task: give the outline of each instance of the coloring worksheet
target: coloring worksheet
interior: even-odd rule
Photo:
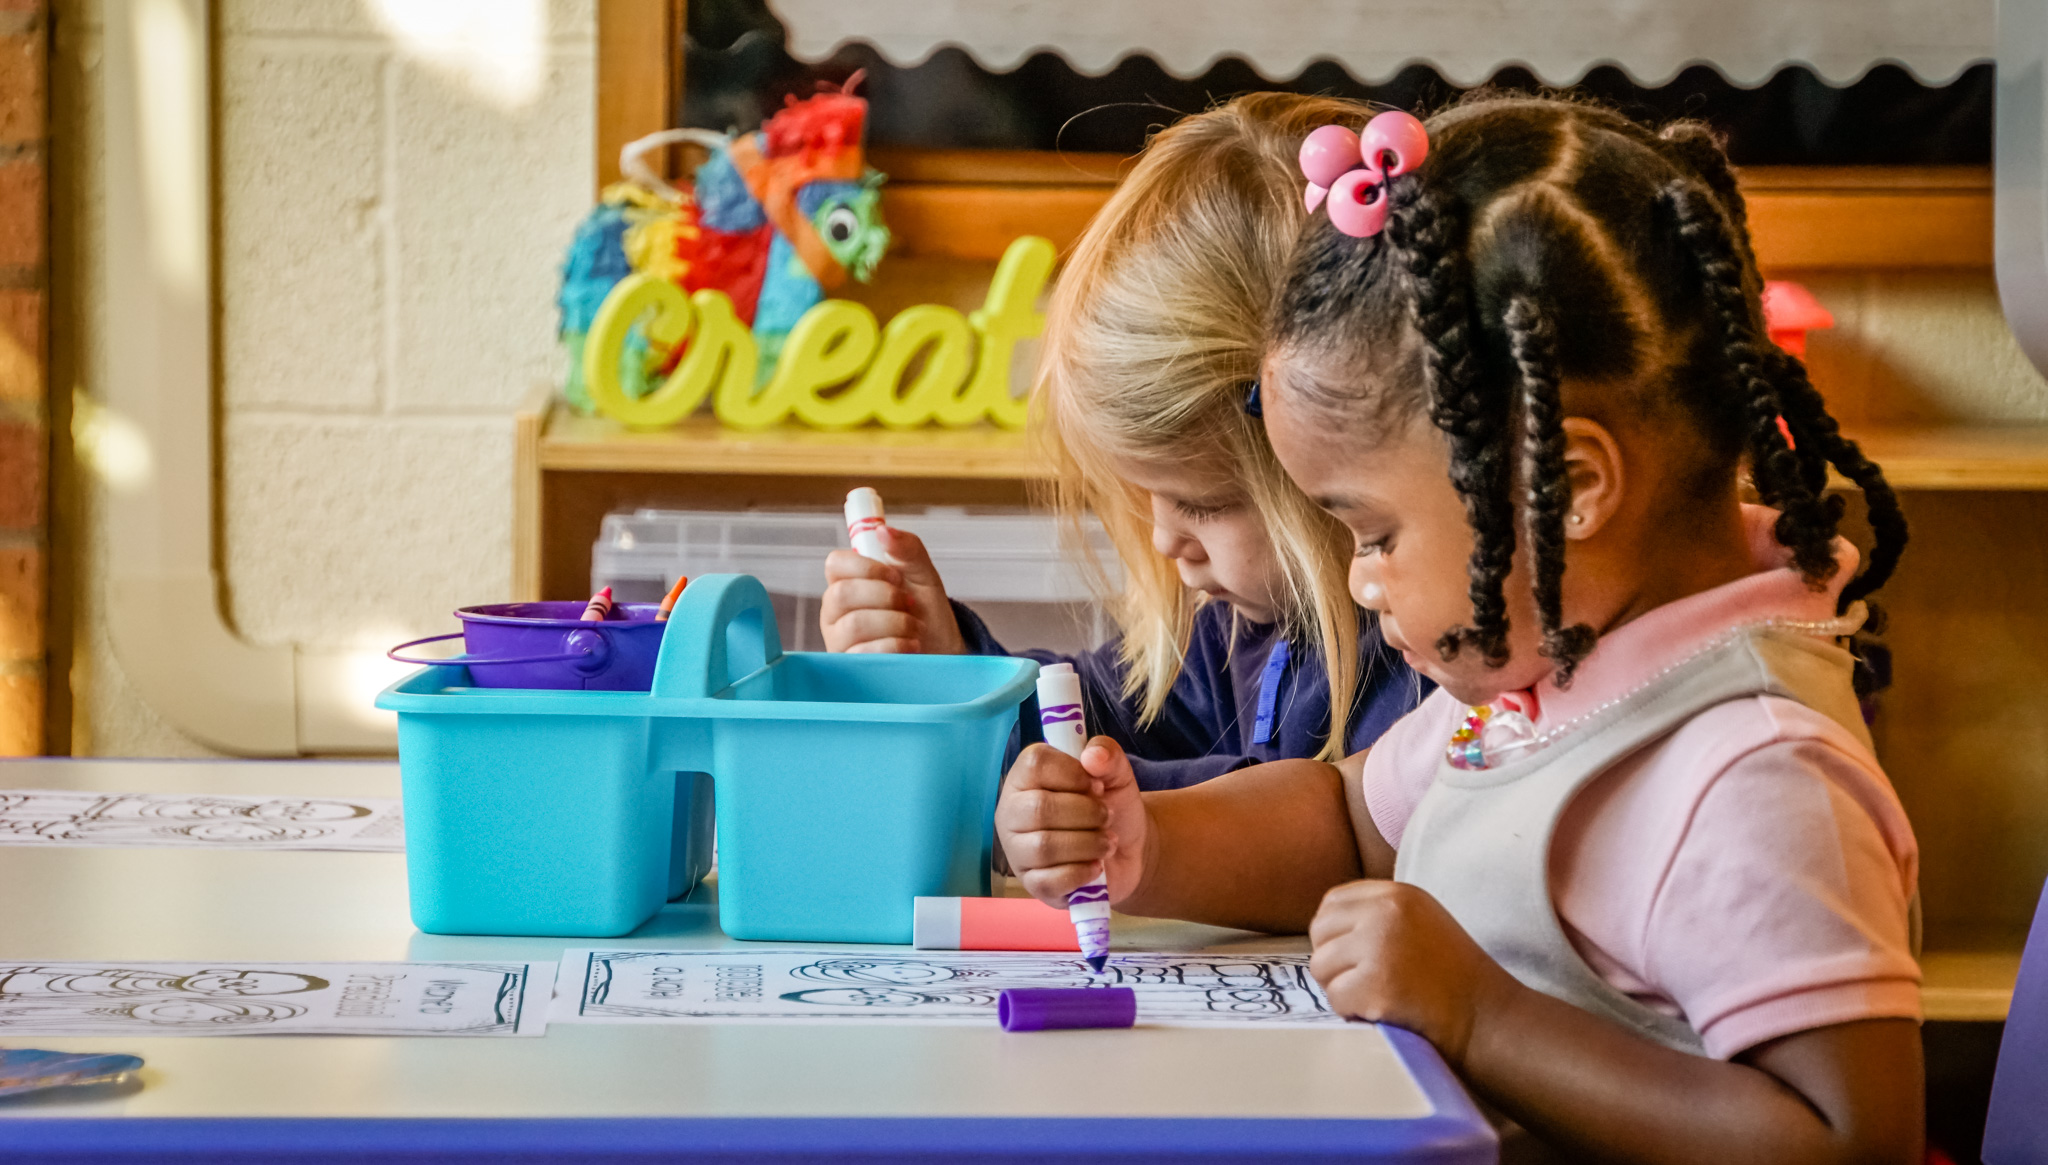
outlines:
[[[0,962],[0,1037],[268,1035],[533,1036],[544,1035],[554,963],[338,963],[330,964],[94,962]]]
[[[1078,956],[1040,953],[763,949],[701,951],[571,950],[563,953],[554,1016],[559,1022],[824,1022],[995,1025],[997,997],[1004,988],[1127,986],[1135,989],[1141,1026],[1317,1026],[1341,1024],[1308,972],[1308,955],[1244,955],[1114,954],[1103,976],[1092,977]]]
[[[334,850],[403,852],[404,842],[400,802],[395,799],[348,799],[0,789],[0,845],[119,846],[159,846],[240,849]]]

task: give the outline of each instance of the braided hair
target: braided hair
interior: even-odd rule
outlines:
[[[1773,532],[1809,585],[1823,588],[1839,569],[1833,546],[1846,504],[1828,489],[1831,466],[1862,492],[1875,542],[1862,572],[1840,592],[1843,607],[1876,591],[1894,570],[1908,535],[1899,502],[1883,475],[1841,431],[1798,361],[1769,342],[1762,322],[1761,287],[1738,181],[1710,130],[1691,121],[1651,130],[1607,109],[1554,98],[1481,96],[1430,120],[1431,156],[1419,170],[1390,180],[1388,226],[1374,238],[1352,238],[1318,217],[1305,229],[1274,312],[1272,345],[1321,365],[1364,363],[1368,375],[1289,377],[1309,397],[1384,431],[1389,419],[1426,416],[1448,439],[1452,478],[1474,535],[1468,580],[1473,617],[1435,645],[1446,660],[1469,648],[1494,667],[1508,660],[1505,585],[1519,538],[1527,538],[1543,647],[1563,686],[1597,639],[1590,626],[1563,626],[1564,527],[1572,496],[1565,464],[1563,382],[1618,395],[1623,405],[1695,435],[1678,479],[1703,497],[1745,463],[1760,501],[1780,511]]]

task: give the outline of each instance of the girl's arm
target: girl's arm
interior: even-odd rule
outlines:
[[[1731,1062],[1687,1054],[1651,1043],[1622,1027],[1523,985],[1485,954],[1427,892],[1399,883],[1367,881],[1331,890],[1310,931],[1316,948],[1312,968],[1337,1010],[1349,1016],[1394,1024],[1429,1038],[1475,1092],[1571,1159],[1667,1163],[1907,1163],[1921,1160],[1924,1117],[1918,1025],[1903,1019],[1862,1020],[1798,1033],[1754,1047]]]
[[[1029,892],[1048,904],[1063,905],[1068,892],[1092,879],[1099,863],[1107,870],[1112,900],[1124,912],[1281,933],[1302,933],[1329,887],[1359,877],[1362,871],[1337,768],[1319,761],[1295,760],[1252,766],[1191,788],[1140,794],[1127,759],[1113,740],[1093,738],[1079,762],[1043,745],[1024,750],[1006,780],[996,817],[998,839]]]

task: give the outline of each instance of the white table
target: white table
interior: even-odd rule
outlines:
[[[708,1153],[717,1160],[797,1160],[861,1148],[894,1159],[1064,1160],[1077,1151],[1129,1161],[1224,1155],[1239,1160],[1493,1161],[1493,1137],[1431,1049],[1407,1033],[1364,1026],[1334,1030],[1153,1029],[1006,1034],[995,1027],[555,1025],[544,1038],[227,1037],[35,1039],[37,1047],[139,1054],[148,1062],[137,1084],[0,1102],[0,1154],[99,1160],[184,1149],[198,1158],[336,1160],[404,1149],[416,1160],[488,1160],[509,1152],[619,1161]],[[580,940],[436,936],[416,932],[407,916],[402,854],[0,847],[0,958],[11,960],[223,961],[550,960]],[[35,760],[0,762],[0,788],[395,797],[399,768],[386,763]],[[1118,947],[1145,950],[1302,951],[1306,942],[1182,924],[1119,920]],[[673,904],[635,934],[602,945],[666,949],[743,946],[717,932],[714,904]]]

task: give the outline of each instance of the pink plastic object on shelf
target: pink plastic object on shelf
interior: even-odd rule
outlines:
[[[1808,331],[1833,328],[1835,322],[1834,317],[1805,286],[1792,281],[1767,281],[1762,291],[1762,309],[1769,338],[1788,354],[1803,359],[1805,354]]]

